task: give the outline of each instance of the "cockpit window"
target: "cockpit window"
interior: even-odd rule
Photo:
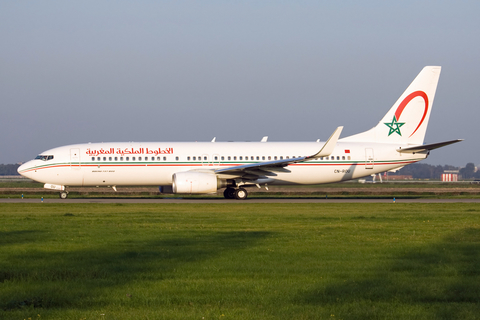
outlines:
[[[52,155],[39,155],[34,159],[38,160],[42,160],[44,161],[51,160],[55,157]]]

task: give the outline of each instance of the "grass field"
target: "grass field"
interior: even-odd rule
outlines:
[[[480,207],[475,204],[254,204],[232,202],[228,204],[191,205],[187,204],[0,204],[0,319],[478,319],[480,315]]]

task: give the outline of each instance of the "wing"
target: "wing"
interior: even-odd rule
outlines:
[[[217,175],[224,175],[232,177],[240,177],[248,179],[256,179],[263,176],[275,176],[277,172],[291,172],[286,167],[291,164],[316,159],[322,157],[329,156],[333,151],[343,128],[344,127],[338,127],[323,146],[321,150],[314,155],[287,159],[264,162],[230,167],[218,169],[214,171]]]

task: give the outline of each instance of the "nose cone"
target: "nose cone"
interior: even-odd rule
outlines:
[[[29,178],[31,178],[31,175],[33,171],[33,161],[28,161],[20,166],[17,170],[18,173],[23,176]]]

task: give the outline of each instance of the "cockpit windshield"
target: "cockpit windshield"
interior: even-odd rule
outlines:
[[[52,155],[39,155],[34,159],[37,160],[42,160],[44,161],[51,160],[55,157]]]

